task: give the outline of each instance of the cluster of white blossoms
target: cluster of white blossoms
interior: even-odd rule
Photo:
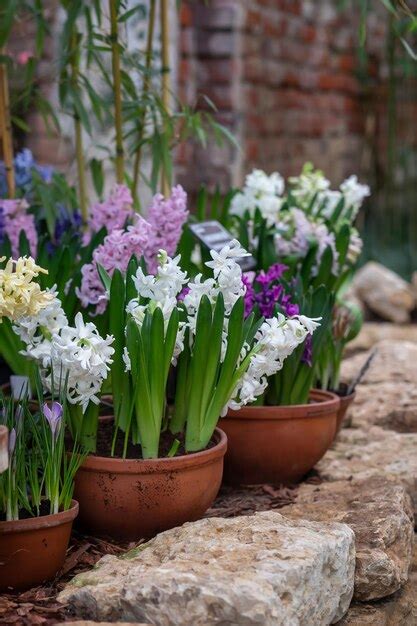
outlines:
[[[317,250],[315,262],[313,269],[313,275],[317,273],[323,254],[327,247],[331,248],[333,255],[332,273],[337,276],[338,266],[338,254],[336,248],[336,241],[334,233],[329,232],[327,226],[322,222],[311,219],[300,209],[293,207],[283,215],[281,220],[277,224],[276,228],[277,232],[274,236],[275,249],[280,257],[293,256],[303,257],[308,253],[311,244],[314,240],[317,245]]]
[[[142,324],[147,310],[153,311],[157,306],[161,309],[164,318],[166,331],[173,309],[182,301],[186,311],[186,321],[180,322],[174,353],[174,362],[184,348],[184,337],[186,329],[190,329],[190,343],[195,335],[198,308],[202,297],[207,296],[210,302],[214,305],[220,292],[223,296],[225,307],[225,320],[223,334],[222,355],[224,355],[227,345],[227,333],[228,317],[238,298],[245,295],[245,287],[242,281],[242,271],[236,259],[248,255],[237,240],[232,240],[229,245],[224,246],[220,252],[211,251],[212,261],[207,262],[206,266],[212,269],[214,277],[203,279],[202,274],[198,274],[192,281],[188,280],[187,275],[179,266],[180,255],[173,259],[167,256],[166,252],[161,250],[158,257],[160,263],[156,275],[145,275],[143,269],[139,267],[133,280],[139,295],[128,303],[126,312],[131,315],[138,325]],[[130,369],[130,359],[126,349],[124,359],[127,369]]]
[[[178,297],[187,281],[187,274],[179,267],[180,257],[170,258],[164,250],[159,250],[158,258],[159,264],[156,275],[145,275],[141,267],[139,267],[133,280],[138,295],[127,304],[126,312],[131,315],[138,325],[142,325],[147,310],[153,311],[157,307],[161,308],[166,332],[173,310],[178,306]],[[185,323],[180,322],[175,345],[173,358],[175,360],[184,348]],[[124,360],[127,371],[131,368],[130,358],[126,347],[124,353]],[[146,304],[141,303],[143,299],[147,300]]]
[[[231,206],[231,213],[242,217],[249,213],[248,229],[253,245],[258,245],[253,232],[253,217],[257,208],[269,226],[275,230],[274,240],[277,253],[281,256],[297,255],[301,257],[307,253],[313,240],[317,245],[316,262],[312,270],[316,273],[324,251],[329,245],[333,253],[333,274],[337,275],[339,269],[338,264],[335,235],[331,223],[336,228],[346,221],[352,225],[366,197],[370,195],[370,187],[360,183],[356,175],[352,175],[343,182],[338,190],[330,189],[330,182],[320,170],[315,170],[311,163],[306,163],[300,175],[288,178],[290,192],[284,198],[284,180],[280,174],[276,172],[269,176],[264,172],[257,169],[247,176],[243,190],[234,196]],[[347,262],[354,263],[362,250],[362,242],[357,230],[352,227],[347,258]],[[280,210],[285,201],[288,205],[285,211]]]
[[[161,264],[156,276],[146,276],[139,267],[134,282],[139,296],[127,304],[127,312],[141,325],[148,307],[152,310],[158,306],[162,310],[166,324],[174,308],[182,301],[186,314],[186,320],[179,328],[174,360],[184,348],[184,333],[187,326],[190,331],[190,348],[193,349],[196,329],[196,318],[202,296],[207,296],[214,307],[220,292],[223,296],[225,305],[225,315],[221,356],[220,361],[224,359],[227,347],[229,317],[234,305],[240,297],[244,296],[246,288],[242,280],[242,271],[236,259],[248,255],[237,240],[233,240],[219,252],[211,251],[212,260],[205,265],[213,270],[213,278],[203,279],[201,273],[188,282],[186,275],[179,267],[179,256],[172,260],[162,250],[159,257]],[[280,314],[278,316],[264,321],[257,333],[251,346],[245,343],[241,352],[239,366],[244,372],[223,412],[225,414],[228,408],[236,408],[253,401],[266,390],[267,378],[280,370],[284,361],[319,325],[318,319],[311,319],[302,315],[286,318]],[[125,351],[126,370],[130,369],[130,355]]]
[[[245,184],[242,190],[233,197],[230,210],[232,214],[242,217],[247,213],[253,218],[257,208],[266,221],[268,226],[272,226],[277,222],[280,210],[284,201],[282,197],[284,190],[284,179],[277,171],[268,176],[266,173],[258,169],[254,169],[250,174],[246,176]]]
[[[64,381],[68,378],[67,396],[70,403],[81,405],[84,413],[90,401],[99,404],[99,396],[103,382],[107,377],[114,352],[112,345],[114,338],[109,335],[104,339],[100,336],[94,323],[90,322],[85,323],[81,313],[77,313],[74,327],[68,326],[63,327],[60,332],[53,335],[51,342],[51,359],[50,370],[44,378],[47,388],[52,390],[52,384],[55,384],[55,392],[59,390],[60,379]]]
[[[188,292],[184,298],[184,305],[186,306],[189,317],[195,316],[201,299],[202,295],[206,295],[213,304],[216,300],[218,295],[222,293],[224,300],[226,317],[228,316],[237,300],[245,294],[245,288],[242,281],[242,270],[236,259],[250,255],[240,244],[237,240],[232,240],[229,244],[225,245],[219,252],[212,250],[210,254],[213,260],[205,263],[206,266],[212,269],[214,278],[208,278],[203,281],[201,273],[197,275],[194,280],[188,283]]]
[[[90,322],[85,325],[81,313],[76,314],[74,327],[68,326],[68,321],[54,288],[48,291],[52,298],[47,306],[36,315],[20,317],[13,326],[14,331],[22,340],[27,347],[21,352],[39,365],[44,385],[48,391],[58,392],[67,380],[67,397],[70,403],[81,405],[84,413],[90,401],[98,404],[101,387],[108,374],[114,351],[112,346],[113,336],[107,336],[105,340],[100,336],[95,325]]]
[[[249,366],[243,376],[239,381],[233,393],[232,399],[223,410],[222,415],[226,414],[229,409],[237,410],[248,403],[252,403],[266,390],[268,383],[267,378],[275,374],[282,369],[285,359],[292,354],[295,349],[305,341],[308,334],[312,335],[319,325],[320,318],[309,318],[303,315],[298,315],[288,318],[279,313],[276,317],[267,319],[262,324],[255,337],[255,344],[251,350],[247,347],[247,354],[240,355],[242,359],[249,359]]]
[[[309,210],[312,215],[319,215],[324,218],[331,219],[335,211],[343,198],[343,209],[339,217],[339,221],[348,217],[349,221],[353,222],[366,197],[370,196],[370,189],[368,185],[360,184],[356,175],[352,175],[345,180],[340,186],[339,190],[334,190],[330,189],[330,182],[320,170],[314,170],[312,164],[306,163],[300,176],[290,178],[291,194],[296,201],[297,206],[304,210]]]

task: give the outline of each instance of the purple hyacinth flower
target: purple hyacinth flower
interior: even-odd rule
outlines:
[[[305,339],[303,356],[302,357],[301,361],[306,364],[310,367],[312,366],[313,348],[312,341],[312,336],[309,334]]]
[[[189,287],[184,287],[180,293],[178,295],[177,300],[180,302],[184,301],[184,299],[188,293],[189,293],[190,289]]]
[[[63,408],[61,404],[57,402],[53,402],[51,408],[50,408],[46,402],[43,407],[43,414],[48,422],[54,439],[57,437],[63,413]]]

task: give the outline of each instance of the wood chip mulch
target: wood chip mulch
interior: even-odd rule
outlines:
[[[0,595],[0,623],[12,626],[29,626],[39,624],[43,626],[53,626],[73,619],[66,607],[56,601],[56,597],[70,579],[75,575],[92,568],[104,554],[120,555],[138,544],[118,543],[80,534],[74,531],[63,569],[51,583],[16,594],[8,593]],[[234,517],[240,515],[248,515],[258,511],[275,510],[293,502],[296,496],[297,487],[276,487],[267,484],[261,485],[235,488],[223,486],[212,508],[206,513],[206,517]],[[313,476],[307,481],[315,483],[317,479]]]
[[[107,554],[120,555],[135,545],[133,544],[119,544],[88,536],[82,535],[74,531],[63,568],[53,582],[20,593],[0,594],[0,624],[4,624],[16,626],[26,626],[39,624],[43,626],[51,626],[73,619],[64,605],[57,602],[56,597],[66,584],[74,575],[92,568],[103,555]]]

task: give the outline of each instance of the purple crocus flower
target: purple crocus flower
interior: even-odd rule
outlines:
[[[47,403],[44,404],[43,409],[43,414],[48,422],[54,439],[57,437],[63,413],[63,408],[61,404],[54,401],[50,408]]]

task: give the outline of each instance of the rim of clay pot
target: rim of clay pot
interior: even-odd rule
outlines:
[[[346,403],[351,401],[355,398],[356,394],[356,391],[352,391],[349,395],[340,395],[336,394],[339,398],[341,403]]]
[[[245,419],[249,420],[253,419],[274,420],[292,420],[295,418],[310,418],[321,417],[324,415],[337,412],[340,406],[340,398],[335,393],[324,390],[314,389],[310,393],[310,397],[311,403],[307,404],[274,406],[244,406],[237,411],[229,410],[227,414],[227,419]]]
[[[227,436],[220,428],[216,428],[213,437],[216,442],[213,447],[197,452],[174,457],[167,457],[152,459],[124,459],[91,455],[87,457],[79,469],[85,471],[108,471],[114,474],[147,474],[158,473],[159,471],[166,472],[182,469],[198,465],[200,466],[210,463],[215,459],[224,456],[227,448]]]
[[[70,509],[54,514],[18,520],[6,521],[0,521],[0,534],[6,534],[11,532],[15,533],[38,530],[44,528],[49,528],[73,521],[77,517],[79,510],[79,505],[76,500],[72,500]]]

